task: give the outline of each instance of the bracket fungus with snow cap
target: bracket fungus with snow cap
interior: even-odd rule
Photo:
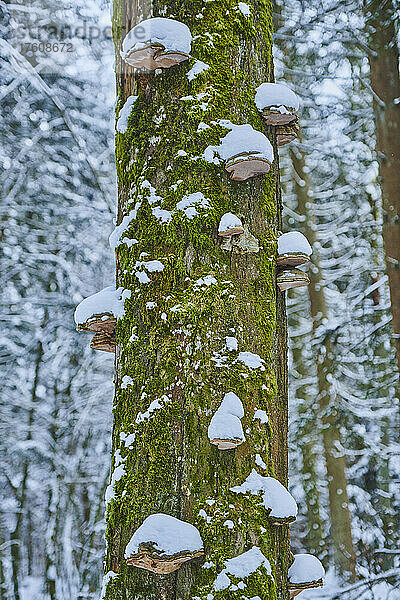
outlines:
[[[244,234],[244,228],[241,219],[232,213],[228,212],[221,217],[218,229],[218,235],[224,237],[230,237],[234,235]]]
[[[204,159],[209,163],[219,164],[219,159],[214,155],[217,154],[225,163],[225,169],[230,174],[230,178],[235,181],[244,181],[255,176],[265,174],[270,170],[274,157],[274,152],[271,144],[266,136],[261,132],[254,129],[250,124],[238,125],[234,124],[229,121],[220,121],[215,123],[231,130],[229,133],[224,136],[218,146],[208,146],[203,155]]]
[[[282,125],[290,123],[297,119],[297,112],[299,108],[299,100],[296,94],[290,88],[283,84],[271,83],[263,83],[256,90],[255,102],[258,109],[262,114],[264,121],[269,125]]]
[[[136,68],[140,69],[144,68],[151,71],[161,68],[168,68],[178,64],[189,59],[192,39],[191,33],[189,29],[185,24],[175,20],[161,17],[154,17],[141,22],[131,29],[125,37],[122,44],[121,56],[126,63]]]
[[[309,285],[310,280],[307,274],[303,271],[299,269],[294,268],[288,270],[282,271],[277,277],[277,285],[281,291],[285,291],[292,288],[301,287]]]
[[[285,266],[294,267],[309,262],[312,253],[312,249],[306,237],[301,232],[294,231],[283,234],[278,237],[278,255],[276,260],[277,266],[282,267],[287,267]]]
[[[222,140],[218,150],[219,155],[226,161],[225,167],[226,171],[230,174],[230,178],[235,181],[244,181],[251,178],[268,173],[274,158],[273,148],[268,139],[262,132],[253,129],[250,124],[234,126],[232,129]]]
[[[240,445],[245,441],[242,425],[240,420],[244,415],[244,409],[241,401],[235,393],[229,391],[224,397],[220,406],[211,419],[208,429],[208,435],[210,442],[220,450],[227,450],[235,448]]]
[[[275,130],[277,143],[278,146],[282,146],[287,144],[293,141],[298,137],[300,128],[298,122],[297,118],[290,123],[283,125],[278,125]]]
[[[124,310],[123,287],[116,289],[115,286],[109,286],[98,292],[84,299],[77,307],[74,314],[74,318],[78,331],[84,331],[97,333],[100,332],[111,334],[114,332],[117,318],[123,316]]]
[[[203,555],[204,553],[203,543],[197,528],[188,523],[166,514],[159,513],[148,516],[131,538],[125,549],[126,564],[160,574],[168,574],[179,569],[183,563]]]
[[[296,596],[302,591],[306,589],[320,587],[323,585],[323,579],[325,575],[324,567],[317,557],[310,554],[294,554],[294,560],[288,571],[288,586],[292,598]]]

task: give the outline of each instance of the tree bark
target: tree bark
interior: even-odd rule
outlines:
[[[376,147],[379,163],[379,178],[382,196],[383,224],[383,236],[391,300],[391,306],[397,362],[400,370],[400,100],[399,51],[395,24],[397,11],[392,1],[364,0],[364,8],[366,20],[366,31],[370,50],[369,57],[371,87],[374,93],[373,106],[376,130]]]
[[[304,225],[300,228],[313,248],[313,271],[308,288],[313,326],[314,343],[318,348],[316,359],[318,387],[318,399],[322,429],[322,435],[328,483],[332,546],[336,569],[343,579],[354,580],[356,561],[351,529],[351,520],[347,490],[346,463],[342,450],[339,413],[335,404],[335,397],[328,378],[332,371],[334,350],[329,329],[322,338],[317,328],[326,324],[328,317],[328,310],[325,296],[323,275],[320,268],[316,242],[317,242],[316,228],[312,209],[313,203],[304,155],[300,149],[291,147],[290,154],[294,170],[295,188],[298,212],[305,215]]]
[[[231,487],[242,483],[254,467],[263,475],[276,473],[284,484],[287,480],[286,330],[283,295],[276,290],[274,263],[281,208],[278,193],[278,161],[267,176],[241,183],[230,182],[223,168],[200,159],[207,145],[217,143],[228,131],[212,123],[222,118],[264,129],[254,102],[254,87],[273,78],[271,8],[269,0],[250,1],[250,18],[238,11],[237,2],[168,1],[166,5],[156,2],[115,0],[113,21],[116,50],[118,113],[130,93],[138,96],[126,132],[116,137],[116,161],[119,187],[118,224],[139,201],[138,213],[124,236],[137,239],[138,244],[117,246],[117,284],[131,291],[131,298],[125,301],[125,316],[117,324],[116,378],[112,465],[123,464],[125,474],[109,490],[111,497],[107,510],[107,544],[106,571],[118,573],[106,586],[106,599],[187,600],[193,598],[236,598],[258,596],[264,600],[288,597],[286,579],[289,561],[288,526],[272,527],[257,499],[230,492]],[[150,15],[172,17],[187,24],[195,36],[191,53],[210,67],[189,83],[187,73],[194,61],[157,73],[135,73],[119,59],[120,39],[134,24]],[[125,564],[124,553],[127,542],[146,517],[160,511],[197,525],[205,545],[205,559],[192,560],[170,575],[160,576]],[[226,392],[234,391],[244,403],[245,415],[242,421],[247,441],[234,450],[220,451],[207,438],[207,426]],[[245,589],[215,592],[213,582],[224,567],[224,561],[252,548],[257,544],[271,563],[274,579],[259,570],[245,579]],[[223,250],[216,231],[220,217],[228,211],[237,213],[261,246],[258,252],[242,249]],[[210,204],[191,220],[174,208],[185,194],[202,192]],[[143,181],[149,181],[159,197],[157,205],[173,212],[171,222],[163,225],[153,215]],[[164,265],[162,272],[152,273],[148,284],[138,284],[139,261],[158,260]],[[264,360],[262,368],[252,369],[240,362],[238,352],[253,352]],[[269,412],[269,425],[253,419],[255,408]],[[142,418],[152,401],[163,398],[161,408]],[[238,351],[227,350],[226,336],[237,337]],[[267,465],[265,470],[255,464],[257,453]],[[128,450],[123,441],[130,434],[136,434]],[[211,285],[202,284],[204,276],[211,276]],[[128,386],[121,382],[126,375],[132,379]],[[197,129],[201,121],[211,128]],[[232,520],[233,530],[225,524]]]

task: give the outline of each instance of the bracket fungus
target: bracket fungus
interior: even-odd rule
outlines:
[[[299,126],[297,118],[290,123],[284,125],[280,125],[276,126],[276,137],[278,146],[282,146],[287,144],[291,142],[298,137],[299,133]]]
[[[223,139],[219,148],[218,152],[222,158],[226,161],[225,167],[226,171],[230,174],[230,178],[235,181],[243,181],[256,176],[268,173],[274,158],[272,146],[266,136],[261,132],[253,129],[252,125],[245,125],[235,126]]]
[[[188,523],[166,514],[158,513],[147,517],[131,538],[125,549],[125,556],[127,564],[159,574],[167,574],[177,570],[183,563],[204,555],[203,543],[197,528]]]
[[[111,334],[103,332],[97,332],[93,337],[89,347],[93,349],[106,352],[115,353],[116,344],[115,337],[115,333]]]
[[[192,39],[191,33],[189,29],[185,24],[175,20],[161,17],[154,17],[141,22],[131,29],[125,37],[122,44],[121,56],[125,62],[134,67],[140,69],[144,68],[151,71],[161,68],[169,68],[182,62],[189,59]]]
[[[77,307],[74,314],[74,318],[78,331],[84,331],[97,333],[102,332],[110,334],[114,332],[117,318],[123,316],[124,312],[124,300],[128,296],[122,287],[117,289],[113,286],[109,286],[98,292],[84,299]]]
[[[307,274],[303,271],[299,269],[293,268],[288,270],[282,271],[277,277],[277,285],[281,291],[285,291],[292,288],[301,287],[309,285],[310,280]]]
[[[218,236],[229,237],[233,235],[243,234],[244,230],[243,225],[241,219],[232,213],[230,212],[224,214],[221,218],[218,229]]]
[[[217,146],[208,146],[203,154],[206,161],[218,163],[218,159],[214,159],[214,153],[218,154],[221,159],[225,161],[225,169],[230,174],[230,178],[235,181],[244,181],[250,178],[267,173],[270,169],[274,158],[274,154],[272,146],[267,137],[261,132],[254,129],[250,124],[236,125],[229,122],[223,126],[232,130],[221,140],[221,143]]]
[[[278,237],[278,255],[276,261],[278,267],[287,266],[294,267],[309,262],[312,253],[312,249],[306,237],[302,233],[295,231],[294,231],[283,234]]]
[[[306,589],[320,587],[323,585],[323,579],[325,575],[324,567],[317,557],[309,554],[296,554],[294,557],[294,561],[288,571],[288,586],[292,598],[296,596],[302,591]]]
[[[269,125],[282,125],[290,123],[297,119],[297,112],[299,108],[299,101],[297,96],[290,88],[283,84],[271,83],[263,83],[256,90],[255,102],[257,107],[262,114],[264,121]]]
[[[298,510],[296,502],[287,489],[276,479],[272,477],[265,477],[260,475],[254,468],[245,481],[241,485],[230,488],[231,492],[244,494],[249,493],[253,495],[261,495],[263,504],[268,514],[268,519],[275,525],[281,525],[290,523],[296,519]]]
[[[220,406],[211,419],[208,429],[208,435],[210,442],[221,450],[227,450],[232,449],[242,444],[245,440],[242,425],[240,420],[244,415],[244,409],[241,401],[235,393],[229,391],[224,397]]]

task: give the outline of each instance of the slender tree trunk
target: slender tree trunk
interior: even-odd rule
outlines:
[[[3,547],[5,540],[1,531],[0,532],[0,600],[7,600],[8,595],[7,590],[6,573],[4,552]]]
[[[329,497],[331,528],[331,535],[336,569],[344,579],[355,579],[355,554],[352,537],[351,526],[351,520],[347,490],[346,466],[345,457],[341,451],[340,418],[335,403],[335,398],[328,379],[329,374],[332,370],[334,350],[329,332],[324,337],[318,339],[319,350],[316,357],[318,385],[318,399],[321,417],[323,443],[327,473]],[[319,264],[316,230],[312,208],[313,201],[310,193],[310,182],[307,172],[304,155],[299,148],[291,148],[290,152],[295,178],[295,191],[298,203],[298,212],[306,216],[302,230],[313,248],[313,271],[310,284],[308,288],[310,301],[311,314],[313,321],[314,341],[318,333],[318,328],[326,322],[328,317],[328,311],[325,297],[323,276]]]
[[[383,235],[390,292],[397,361],[400,370],[400,100],[399,50],[395,23],[398,16],[398,9],[391,0],[383,2],[379,0],[363,0],[366,19],[366,29],[370,50],[369,57],[371,87],[374,93],[373,107],[375,116],[376,132],[376,148],[378,155],[383,214]]]
[[[328,567],[327,545],[324,533],[324,525],[321,510],[320,486],[317,465],[319,459],[318,454],[320,450],[320,434],[314,425],[318,420],[318,409],[315,403],[315,399],[310,392],[309,379],[310,375],[309,364],[301,347],[294,344],[292,349],[293,365],[299,377],[304,383],[297,386],[295,393],[299,422],[296,428],[296,437],[301,455],[302,465],[302,482],[306,503],[306,519],[307,527],[303,541],[308,552],[317,556]],[[300,343],[303,344],[303,338]]]
[[[262,128],[252,89],[273,76],[271,2],[251,0],[249,19],[238,10],[236,0],[214,2],[183,0],[149,4],[140,0],[115,0],[114,9],[118,103],[117,113],[131,93],[137,96],[126,133],[116,135],[116,157],[119,185],[118,223],[140,201],[137,217],[124,236],[138,239],[138,244],[117,246],[117,284],[132,291],[131,299],[125,301],[125,316],[117,325],[116,383],[113,441],[113,471],[122,458],[125,475],[112,486],[107,512],[107,571],[119,572],[107,586],[106,599],[184,600],[227,597],[227,590],[216,592],[212,584],[226,561],[257,544],[271,563],[274,579],[258,571],[246,579],[245,590],[228,591],[231,598],[260,596],[263,600],[287,598],[286,575],[289,562],[288,528],[271,526],[256,499],[229,492],[231,487],[242,483],[254,467],[264,476],[276,472],[284,483],[287,478],[286,334],[283,296],[276,291],[274,265],[281,206],[277,196],[277,164],[268,176],[242,183],[230,182],[223,168],[200,159],[207,145],[217,143],[228,132],[211,123],[221,118]],[[173,17],[187,24],[195,36],[191,54],[210,67],[191,82],[187,81],[188,63],[156,74],[135,73],[119,59],[121,36],[139,20],[150,15]],[[197,525],[204,542],[207,568],[202,568],[203,558],[192,561],[171,575],[159,576],[125,564],[124,550],[131,536],[147,516],[160,511]],[[247,440],[235,450],[221,451],[209,443],[206,427],[227,391],[235,391],[245,406],[243,425]],[[223,250],[217,234],[218,219],[227,211],[238,214],[262,248],[255,252],[247,243],[243,249]],[[211,205],[191,220],[174,207],[185,195],[201,191]],[[153,215],[143,180],[149,181],[159,197],[157,205],[174,212],[170,223],[163,225]],[[165,268],[150,275],[151,283],[139,284],[134,272],[143,268],[138,261],[159,260]],[[260,369],[249,368],[238,359],[239,351],[257,353],[265,362]],[[269,425],[253,419],[255,409],[266,410],[270,416]],[[237,337],[239,350],[227,350],[226,336]],[[161,399],[161,408],[141,418],[155,399]],[[133,432],[136,438],[128,451],[122,439]],[[266,464],[265,470],[255,464],[257,453]],[[121,384],[124,376],[131,377],[132,384]],[[197,128],[202,121],[211,129]]]
[[[29,472],[29,457],[25,457],[23,464],[21,483],[18,492],[18,509],[15,526],[10,536],[11,546],[11,563],[14,600],[20,600],[19,582],[20,576],[21,558],[22,528],[26,507]],[[39,377],[40,367],[43,355],[43,347],[41,342],[39,341],[37,345],[34,378],[31,395],[31,406],[28,417],[28,426],[27,441],[32,440],[32,429],[35,413],[35,404],[37,400],[37,389],[39,382]]]

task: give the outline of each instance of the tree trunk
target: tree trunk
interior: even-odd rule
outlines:
[[[346,465],[345,458],[341,450],[340,419],[335,403],[335,397],[331,388],[328,377],[332,370],[333,363],[332,358],[334,350],[328,329],[324,336],[316,341],[319,326],[326,324],[328,317],[328,311],[325,297],[323,276],[319,264],[316,230],[312,208],[313,203],[310,191],[310,182],[306,167],[304,155],[299,148],[291,148],[290,153],[295,177],[295,192],[298,203],[297,208],[299,213],[306,216],[302,230],[313,248],[313,270],[310,284],[308,288],[315,343],[319,349],[316,357],[318,386],[318,398],[322,428],[322,432],[328,484],[331,528],[331,534],[335,565],[338,572],[343,578],[351,580],[355,579],[355,554],[352,537],[351,526],[351,520],[347,490]]]
[[[400,370],[400,100],[399,51],[395,25],[397,13],[392,1],[364,0],[364,8],[366,19],[366,29],[370,50],[369,57],[371,87],[374,93],[373,107],[375,116],[376,132],[376,148],[378,156],[383,215],[383,235],[390,292],[393,324],[397,362]]]
[[[28,492],[29,468],[29,456],[26,456],[23,463],[21,481],[19,486],[17,498],[18,502],[18,506],[15,526],[10,536],[11,546],[11,563],[13,591],[15,600],[20,600],[20,589],[19,591],[21,560],[21,547],[22,527],[26,511],[26,504]],[[29,411],[27,427],[27,441],[32,440],[32,430],[35,414],[35,405],[37,401],[37,390],[39,383],[39,375],[41,363],[43,355],[43,347],[40,341],[37,343],[34,377],[31,394],[31,407]]]
[[[149,4],[142,1],[115,0],[113,21],[116,50],[118,113],[130,93],[138,96],[125,134],[116,134],[116,158],[119,186],[118,224],[139,201],[137,216],[124,236],[138,239],[138,243],[117,246],[117,284],[131,291],[131,299],[125,301],[125,317],[117,323],[116,388],[114,405],[113,470],[121,463],[125,474],[108,489],[106,570],[119,573],[107,583],[106,599],[186,600],[194,598],[225,598],[228,591],[214,591],[213,582],[224,567],[224,561],[258,545],[271,564],[274,579],[259,570],[245,579],[245,589],[229,590],[229,598],[259,596],[264,600],[287,597],[286,575],[289,562],[288,527],[271,526],[258,500],[230,492],[231,487],[242,483],[254,467],[263,475],[276,473],[284,484],[287,478],[286,328],[283,296],[276,290],[274,269],[277,231],[280,221],[277,160],[269,175],[241,183],[230,182],[223,168],[200,159],[208,144],[217,144],[227,131],[211,122],[221,119],[250,124],[262,131],[263,125],[254,103],[254,87],[273,78],[271,8],[269,0],[250,1],[251,17],[239,12],[236,1],[215,2],[180,0]],[[157,73],[135,73],[119,59],[121,37],[138,21],[151,15],[177,18],[188,25],[195,37],[191,53],[210,67],[190,82],[186,75],[194,61]],[[161,576],[125,564],[124,555],[126,543],[147,516],[161,511],[197,525],[205,545],[205,558],[191,561],[172,574]],[[246,442],[234,450],[221,451],[211,444],[206,434],[209,422],[226,392],[235,392],[243,402]],[[259,242],[259,251],[246,242],[242,249],[223,250],[216,230],[220,217],[228,211],[239,215],[249,231]],[[174,207],[185,195],[202,191],[210,204],[191,220]],[[152,183],[158,206],[173,212],[171,223],[162,224],[152,215],[146,180]],[[161,260],[163,272],[149,273],[150,283],[140,284],[134,273],[143,268],[138,261]],[[251,352],[263,358],[262,368],[250,368],[239,361],[239,352]],[[271,418],[268,425],[254,419],[254,409],[266,410]],[[238,350],[227,350],[227,336],[238,338]],[[162,407],[149,414],[149,405],[158,398]],[[123,440],[128,434],[136,434],[128,451]],[[265,470],[255,464],[257,453],[265,463]],[[210,129],[197,128],[203,121]]]
[[[301,472],[302,476],[301,481],[305,497],[306,531],[301,538],[307,551],[319,557],[327,569],[328,565],[327,543],[323,518],[321,512],[320,484],[317,465],[321,448],[319,432],[315,425],[318,420],[318,408],[315,404],[315,399],[310,389],[310,373],[309,369],[310,365],[305,356],[303,351],[304,335],[301,340],[292,346],[293,367],[298,374],[300,380],[295,392],[298,420],[296,427],[295,439],[298,444],[301,455],[302,468]]]

